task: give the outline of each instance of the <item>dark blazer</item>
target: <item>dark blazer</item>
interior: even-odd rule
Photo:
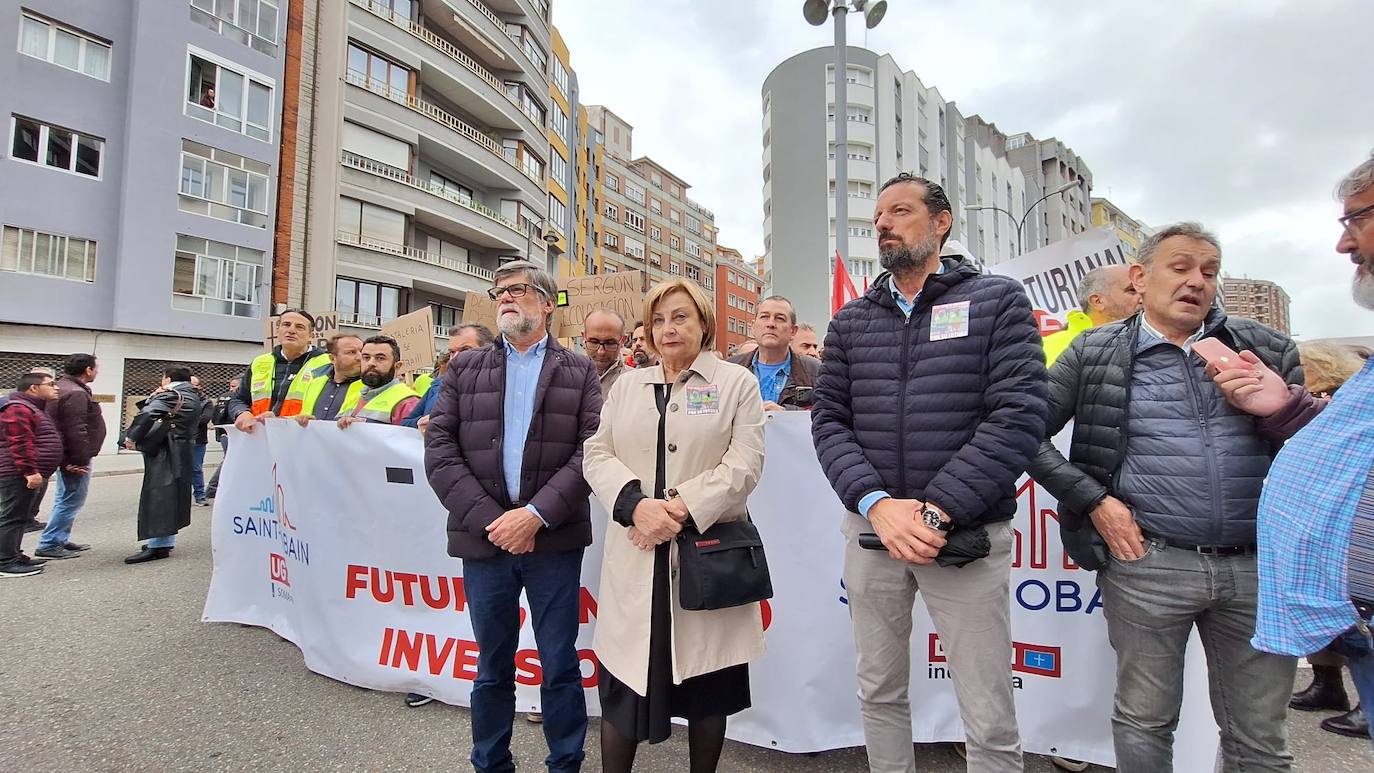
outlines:
[[[595,366],[589,358],[566,349],[550,337],[539,378],[532,421],[524,452],[519,502],[509,500],[502,462],[504,420],[503,413],[507,357],[504,341],[499,337],[494,345],[464,352],[449,363],[426,436],[426,474],[434,491],[448,512],[448,547],[450,556],[472,559],[493,558],[501,552],[489,540],[484,528],[510,509],[532,503],[549,526],[536,534],[535,552],[555,552],[588,546],[592,538],[588,498],[591,491],[582,474],[583,444],[598,428],[603,400]]]

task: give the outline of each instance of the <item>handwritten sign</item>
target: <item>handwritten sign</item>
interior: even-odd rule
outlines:
[[[561,283],[567,294],[567,305],[557,311],[558,317],[554,328],[560,338],[581,336],[584,319],[589,312],[601,308],[610,309],[620,314],[628,325],[632,324],[642,312],[643,297],[643,274],[639,271],[620,272],[565,278]]]
[[[328,339],[339,332],[338,314],[332,311],[314,314],[316,324],[312,345],[322,349],[326,346]],[[277,335],[277,323],[280,315],[271,315],[265,320],[264,339],[264,348],[270,350],[278,344]]]
[[[462,318],[462,324],[481,324],[495,332],[496,328],[496,303],[489,298],[485,292],[478,292],[468,291],[465,296]]]
[[[419,369],[427,369],[432,366],[435,358],[434,326],[431,307],[427,306],[422,309],[396,318],[382,325],[379,335],[390,336],[396,340],[400,348],[401,358],[397,368],[397,374],[403,374]]]

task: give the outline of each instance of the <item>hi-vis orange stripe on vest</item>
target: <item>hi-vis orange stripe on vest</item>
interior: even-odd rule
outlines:
[[[259,416],[270,411],[274,385],[275,365],[276,361],[274,353],[270,352],[257,356],[251,363],[249,368],[251,405],[250,410],[253,416]],[[299,414],[306,389],[318,369],[331,363],[328,354],[322,353],[307,360],[292,380],[282,406],[277,415],[287,417]]]

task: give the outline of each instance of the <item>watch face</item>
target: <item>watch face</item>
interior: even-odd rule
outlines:
[[[937,511],[926,509],[923,512],[923,520],[925,525],[930,528],[939,530],[942,525],[942,521]]]

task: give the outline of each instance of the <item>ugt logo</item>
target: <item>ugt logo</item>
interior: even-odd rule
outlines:
[[[289,587],[288,568],[286,556],[272,552],[269,556],[269,572],[271,581]]]

